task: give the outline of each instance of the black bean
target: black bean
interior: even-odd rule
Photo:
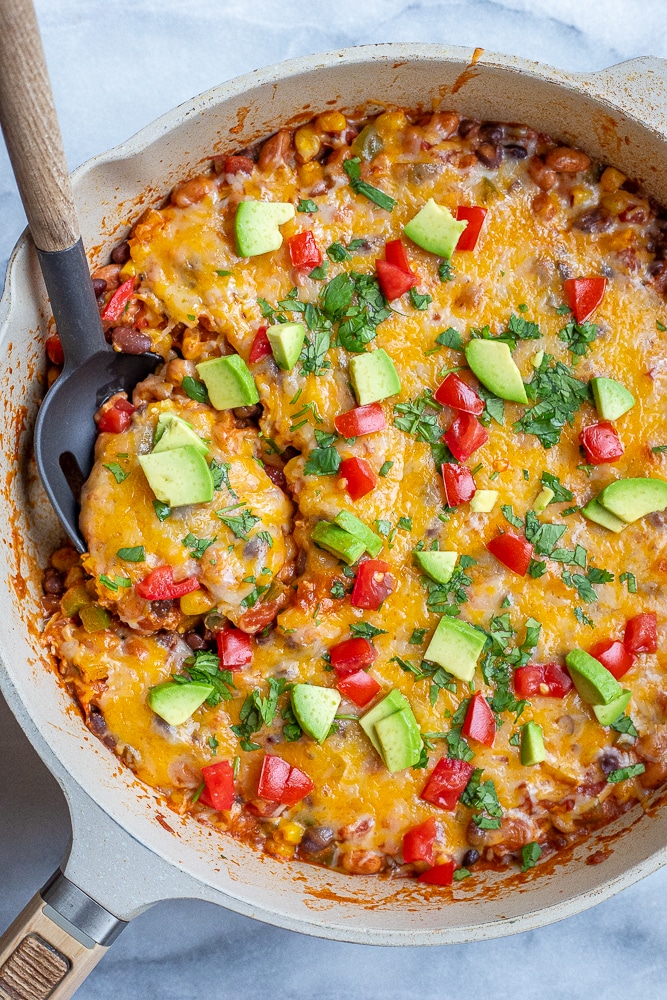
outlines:
[[[173,605],[173,601],[169,600],[150,601],[150,609],[152,614],[159,618],[163,618],[170,614]]]
[[[96,278],[92,280],[93,287],[96,297],[100,297],[106,292],[107,288],[107,280],[100,278]]]
[[[475,864],[480,858],[480,854],[478,850],[471,848],[465,854],[462,860],[462,866],[467,868]]]
[[[205,640],[196,631],[192,630],[184,633],[184,640],[191,649],[196,650],[201,650],[206,648],[207,644]]]
[[[113,263],[121,265],[125,264],[130,258],[130,247],[128,242],[126,241],[117,245],[111,252],[111,259]]]
[[[502,159],[502,148],[489,142],[484,142],[475,150],[475,154],[482,164],[490,168],[495,168],[499,166]]]
[[[602,750],[599,756],[599,760],[600,766],[604,774],[606,775],[619,768],[621,761],[619,753],[614,749],[610,747]]]
[[[298,450],[292,446],[288,446],[282,453],[281,457],[283,462],[286,463],[296,456],[300,454]]]
[[[42,600],[42,606],[45,614],[49,616],[57,613],[60,609],[60,597],[52,594],[47,594]]]
[[[317,854],[323,851],[333,843],[335,836],[333,829],[326,827],[309,827],[305,832],[300,844],[300,849],[308,854]]]
[[[462,138],[466,138],[473,130],[478,128],[478,124],[475,120],[463,118],[459,125],[459,134]]]
[[[246,420],[250,421],[258,419],[262,413],[262,408],[261,403],[249,406],[244,406],[233,408],[234,416],[242,420]]]
[[[127,354],[137,355],[145,353],[150,350],[152,343],[151,338],[147,335],[137,330],[130,326],[118,326],[113,329],[112,336],[112,342],[115,349]]]
[[[486,122],[481,125],[479,131],[479,136],[483,141],[495,144],[500,143],[505,137],[505,128],[502,124],[494,122]]]
[[[613,224],[613,219],[609,212],[600,206],[579,216],[574,222],[574,226],[581,231],[591,233],[598,233],[608,230]]]
[[[42,583],[43,589],[45,593],[53,595],[61,595],[65,590],[63,577],[61,573],[53,567],[48,567],[44,573]]]
[[[524,159],[527,155],[527,150],[523,145],[516,144],[503,145],[504,152],[511,158],[516,159]]]

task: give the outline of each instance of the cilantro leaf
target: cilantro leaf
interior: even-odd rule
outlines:
[[[320,476],[336,474],[340,468],[341,458],[335,447],[331,443],[330,445],[313,449],[310,453],[304,467],[304,475],[315,475]]]
[[[463,350],[463,341],[461,335],[452,327],[451,327],[437,335],[436,340],[437,344],[459,351]]]
[[[209,466],[213,479],[214,489],[219,490],[223,484],[232,498],[238,499],[238,496],[232,487],[229,478],[229,471],[231,467],[230,463],[219,463],[214,459],[212,459]]]
[[[541,482],[544,487],[551,489],[554,494],[553,498],[549,502],[549,504],[571,501],[575,497],[572,492],[561,484],[560,479],[547,471],[543,471],[541,475]]]
[[[365,197],[390,213],[397,203],[391,196],[371,185],[361,179],[361,161],[359,157],[355,157],[344,161],[343,168],[349,179],[350,186],[354,192]]]
[[[221,509],[215,512],[215,516],[219,518],[232,532],[237,539],[247,540],[249,532],[255,524],[262,520],[253,514],[250,510],[240,510],[238,514],[224,513],[241,507],[245,504],[238,504],[228,508]]]
[[[582,358],[586,356],[589,346],[596,338],[598,329],[595,324],[584,323],[580,324],[572,321],[559,331],[558,335],[559,339],[568,345],[568,349],[573,356],[573,365],[576,366]]]
[[[112,473],[116,483],[120,484],[126,480],[130,473],[127,471],[123,470],[119,463],[115,462],[103,465],[107,469]]]
[[[205,384],[201,381],[197,380],[190,376],[185,376],[182,381],[182,386],[183,390],[189,398],[201,403],[208,404],[209,400],[208,392]]]
[[[638,732],[630,716],[623,714],[611,724],[611,728],[617,732],[636,738],[639,736]]]
[[[515,338],[523,340],[530,340],[539,339],[541,335],[538,324],[524,319],[523,317],[512,314],[508,323],[507,331]]]
[[[521,870],[524,872],[533,867],[534,867],[542,855],[542,849],[538,842],[530,842],[522,846],[521,850],[522,868]]]
[[[313,213],[318,211],[318,206],[313,200],[309,199],[300,199],[297,206],[297,212],[304,213]]]
[[[586,402],[591,402],[591,394],[589,385],[574,377],[570,369],[560,362],[551,363],[554,359],[546,353],[531,381],[526,384],[526,393],[531,400],[538,400],[514,426],[514,430],[535,435],[546,450],[558,443],[562,430],[566,424],[572,424],[577,410]]]
[[[443,259],[440,263],[438,269],[438,274],[440,281],[444,283],[452,281],[456,275],[449,259]]]
[[[331,363],[326,357],[330,344],[330,334],[325,331],[316,332],[305,341],[300,355],[302,365],[300,371],[302,375],[312,374],[319,377],[324,371],[331,368]]]
[[[217,536],[211,539],[203,538],[198,538],[190,531],[182,540],[183,545],[191,550],[191,556],[195,559],[201,559],[206,550],[216,541]]]
[[[607,781],[611,783],[615,783],[635,777],[645,772],[646,769],[644,763],[636,763],[636,764],[611,771],[607,776]]]
[[[117,555],[121,560],[129,562],[136,563],[145,561],[145,549],[143,545],[131,547],[122,548],[117,551]]]
[[[432,301],[431,295],[418,293],[414,286],[409,289],[409,296],[412,306],[419,311],[423,311],[427,310],[429,305]]]
[[[361,637],[370,640],[381,634],[387,634],[386,630],[376,627],[370,623],[366,622],[359,622],[350,625],[350,632],[355,637]]]
[[[168,518],[171,514],[171,507],[168,505],[158,500],[154,500],[153,505],[156,515],[159,521],[162,522]]]
[[[619,582],[627,584],[628,593],[634,594],[637,593],[637,583],[635,575],[630,572],[622,572],[619,577]]]
[[[180,684],[195,683],[205,683],[213,686],[214,690],[206,700],[206,706],[215,707],[222,701],[229,701],[233,696],[234,683],[231,671],[220,669],[219,657],[211,651],[202,650],[196,652],[185,660],[183,664],[183,674],[172,675],[172,680]]]

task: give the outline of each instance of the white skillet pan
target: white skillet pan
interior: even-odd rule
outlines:
[[[484,939],[538,927],[592,906],[661,866],[667,858],[667,809],[631,812],[574,851],[523,876],[490,873],[458,884],[445,904],[441,892],[381,878],[351,877],[299,863],[287,864],[170,812],[158,794],[142,784],[86,729],[39,641],[40,571],[62,534],[39,485],[31,454],[32,427],[44,384],[44,342],[50,312],[31,239],[24,233],[13,253],[0,309],[0,438],[2,445],[0,476],[0,688],[28,737],[63,789],[72,815],[73,843],[54,881],[33,900],[0,941],[0,996],[18,1000],[70,997],[126,922],[162,898],[198,897],[277,925],[323,937],[386,945],[440,944]],[[84,241],[94,264],[102,263],[144,206],[161,202],[176,181],[202,170],[211,154],[238,149],[286,124],[304,120],[325,109],[394,106],[455,109],[470,116],[527,123],[613,164],[641,182],[659,201],[667,202],[667,62],[647,57],[589,75],[567,73],[521,59],[434,45],[394,44],[356,48],[288,61],[222,85],[163,116],[125,144],[90,161],[73,173],[73,184]],[[585,864],[596,850],[605,861]]]

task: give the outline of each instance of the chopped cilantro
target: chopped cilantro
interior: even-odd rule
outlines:
[[[314,280],[325,280],[328,274],[329,262],[326,260],[321,264],[310,271],[308,277]]]
[[[340,468],[341,458],[333,443],[335,435],[325,435],[315,431],[318,446],[311,451],[304,466],[304,475],[315,475],[320,476],[336,474]]]
[[[611,728],[617,732],[635,738],[639,736],[638,732],[630,716],[623,714],[611,724]]]
[[[233,272],[229,270],[217,269],[215,271],[216,275],[223,277],[224,276],[230,276]]]
[[[268,678],[269,693],[264,697],[258,688],[246,696],[239,717],[240,721],[238,725],[231,726],[231,730],[239,738],[242,749],[247,752],[259,749],[259,744],[251,741],[250,737],[264,726],[270,726],[276,716],[278,699],[287,687],[287,681],[282,679]]]
[[[575,367],[583,357],[585,357],[588,351],[588,347],[596,338],[598,329],[595,324],[585,323],[579,324],[572,321],[559,331],[558,335],[559,339],[568,345],[568,349],[574,358],[572,362]]]
[[[501,511],[508,522],[517,529],[522,530],[524,526],[523,520],[515,515],[514,515],[512,505],[501,505]]]
[[[426,311],[432,300],[431,295],[418,293],[414,287],[409,289],[409,295],[410,301],[414,308],[420,311]]]
[[[436,343],[443,346],[459,351],[463,350],[463,341],[461,335],[452,327],[450,327],[436,336]]]
[[[300,373],[304,375],[312,374],[319,377],[324,371],[331,368],[331,364],[326,357],[327,352],[330,346],[330,334],[325,331],[315,332],[315,333],[305,341],[300,355],[301,366]]]
[[[653,446],[651,449],[654,454],[662,454],[667,452],[667,444],[662,444],[664,445]]]
[[[541,335],[538,324],[524,319],[523,317],[512,314],[508,323],[507,332],[512,339],[529,340],[539,339]]]
[[[460,613],[459,605],[464,603],[469,599],[465,589],[472,584],[472,580],[465,571],[476,564],[476,560],[466,555],[462,555],[447,584],[438,583],[424,576],[420,577],[427,594],[427,606],[429,611],[439,614],[445,614],[457,617]]]
[[[663,332],[667,331],[667,326],[664,325],[660,320],[656,320],[656,326],[659,331]]]
[[[541,475],[541,482],[543,486],[551,490],[554,495],[548,504],[571,501],[575,495],[568,489],[562,485],[559,478],[545,470]]]
[[[491,419],[495,420],[501,427],[504,423],[504,401],[498,397],[479,383],[476,390],[478,394],[483,400],[485,404],[485,408],[479,419],[486,427],[490,423]]]
[[[454,280],[455,274],[449,259],[442,259],[438,267],[438,276],[441,282],[445,283]]]
[[[393,466],[394,462],[390,460],[385,461],[379,470],[379,477],[386,477],[388,473]]]
[[[110,471],[115,479],[116,483],[120,484],[126,480],[130,473],[122,469],[122,468],[118,463],[115,462],[106,464],[103,466]]]
[[[182,387],[187,396],[195,401],[206,404],[210,402],[207,389],[204,383],[189,376],[185,376],[182,381]]]
[[[224,484],[231,497],[238,500],[238,496],[231,485],[229,477],[230,463],[219,463],[214,459],[212,459],[209,466],[213,479],[214,487],[217,491]]]
[[[412,633],[410,639],[408,640],[409,644],[415,645],[419,645],[423,644],[425,636],[429,630],[428,628],[415,628]]]
[[[533,868],[542,855],[542,849],[538,842],[530,842],[522,846],[521,851],[522,866],[521,870],[524,872],[531,868]]]
[[[586,615],[580,607],[575,606],[573,610],[574,615],[576,619],[580,624],[584,624],[592,628],[594,627],[594,623],[592,619]]]
[[[412,518],[403,516],[398,519],[397,524],[398,528],[409,531],[413,530],[412,529]]]
[[[345,587],[342,580],[337,578],[333,580],[330,590],[331,596],[336,599],[340,599],[344,598],[346,592]]]
[[[355,193],[365,197],[390,213],[397,203],[396,200],[384,192],[374,187],[361,179],[361,161],[359,157],[354,157],[343,162],[343,168],[349,179],[350,186]]]
[[[273,538],[271,534],[267,531],[259,531],[256,537],[261,540],[266,544],[269,549],[273,548]]]
[[[219,745],[219,742],[215,736],[213,735],[209,737],[207,742],[212,752],[213,756],[217,756],[217,749]]]
[[[143,545],[131,547],[122,548],[117,551],[117,555],[121,560],[129,562],[136,563],[145,561],[145,549]]]
[[[296,718],[290,701],[288,701],[282,711],[281,716],[285,723],[282,730],[283,739],[287,742],[294,742],[302,737],[302,729]]]
[[[607,777],[607,781],[611,783],[617,783],[637,776],[645,772],[646,769],[644,763],[639,763],[611,771]]]
[[[627,589],[629,593],[633,594],[637,593],[637,583],[635,575],[630,572],[624,572],[619,575],[619,583],[627,583]]]
[[[304,213],[313,213],[318,211],[318,206],[313,200],[309,199],[303,199],[303,198],[299,200],[297,207],[297,212]]]
[[[244,506],[244,504],[238,504],[216,511],[215,514],[232,532],[237,539],[247,540],[249,532],[255,524],[262,520],[253,514],[250,510],[240,510],[238,514],[225,513],[225,511],[230,511]]]
[[[528,568],[528,574],[534,579],[538,579],[546,573],[547,569],[547,565],[545,561],[531,558]]]
[[[472,874],[469,869],[461,867],[457,869],[453,872],[453,877],[454,881],[461,881],[471,876]]]
[[[217,536],[211,539],[203,538],[198,538],[190,531],[182,540],[183,545],[191,550],[191,556],[195,559],[201,559],[206,550],[216,541]]]
[[[570,369],[560,362],[553,363],[553,358],[549,355],[545,354],[531,381],[526,384],[526,393],[531,400],[538,400],[514,426],[514,430],[535,435],[546,450],[552,447],[559,441],[563,427],[567,424],[572,424],[576,413],[583,403],[591,401],[591,392],[588,384],[574,377]]]
[[[168,505],[158,500],[154,500],[153,505],[156,515],[159,521],[162,522],[168,518],[171,514],[171,507]]]
[[[379,635],[383,634],[387,634],[386,630],[378,628],[367,622],[359,622],[350,625],[350,632],[355,637],[360,637],[372,640]]]
[[[205,683],[213,686],[214,690],[206,700],[206,706],[215,707],[222,701],[230,700],[233,696],[234,683],[231,671],[220,669],[219,657],[211,651],[203,650],[196,652],[185,660],[183,664],[183,674],[172,675],[172,680],[180,684],[195,683]]]
[[[499,803],[493,780],[481,781],[483,769],[477,767],[473,772],[469,781],[460,798],[462,804],[472,809],[481,810],[478,814],[473,816],[473,821],[479,829],[499,829],[501,824],[502,809]]]

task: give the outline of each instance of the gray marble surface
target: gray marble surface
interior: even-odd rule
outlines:
[[[371,0],[339,0],[325,9],[309,0],[228,0],[115,0],[37,0],[37,8],[71,167],[128,137],[153,118],[196,93],[236,75],[284,58],[348,45],[385,41],[441,41],[524,55],[568,69],[591,70],[644,54],[667,56],[667,20],[661,0]],[[500,941],[425,950],[372,948],[312,939],[266,926],[200,902],[163,903],[133,922],[77,995],[81,1000],[154,998],[173,1000],[240,995],[258,1000],[290,1000],[298,996],[329,1000],[352,995],[358,1000],[406,1000],[506,998],[587,1000],[599,991],[609,1000],[647,1000],[663,995],[667,971],[667,871],[662,871],[594,909],[555,926]],[[4,927],[57,865],[70,833],[66,806],[58,787],[34,753],[0,698],[0,929]],[[10,251],[25,222],[4,150],[0,142],[0,280]]]

